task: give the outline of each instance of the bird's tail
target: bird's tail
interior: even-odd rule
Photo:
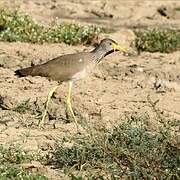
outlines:
[[[19,69],[15,71],[15,75],[19,77],[25,77],[23,76],[33,75],[33,71],[34,67],[29,67],[27,68]]]

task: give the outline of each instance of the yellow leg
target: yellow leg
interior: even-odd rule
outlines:
[[[67,101],[67,105],[74,120],[77,128],[78,130],[78,124],[75,116],[71,105],[71,95],[72,87],[73,83],[71,82],[69,82],[69,87]]]
[[[60,85],[57,85],[49,92],[45,106],[45,108],[42,118],[39,122],[38,125],[40,129],[44,124],[45,118],[47,114],[49,103],[53,94],[59,86]]]

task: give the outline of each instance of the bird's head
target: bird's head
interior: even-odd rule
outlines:
[[[115,51],[126,52],[127,52],[127,49],[123,47],[121,47],[118,43],[111,39],[105,38],[107,39],[103,39],[100,43],[99,46],[105,53],[106,51],[106,55],[107,55]]]

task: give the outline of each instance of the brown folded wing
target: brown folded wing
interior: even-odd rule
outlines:
[[[16,74],[23,76],[29,76],[27,75],[36,76],[43,76],[53,80],[60,81],[67,81],[72,79],[74,75],[75,76],[77,75],[81,76],[81,74],[80,72],[84,71],[84,69],[90,65],[92,65],[92,54],[87,52],[82,52],[84,53],[70,54],[61,56],[49,61],[46,63],[39,65],[34,66],[16,71]]]

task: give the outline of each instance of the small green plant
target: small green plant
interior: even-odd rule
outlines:
[[[44,176],[38,175],[24,171],[22,168],[15,166],[8,164],[10,165],[0,165],[0,179],[3,180],[9,180],[13,179],[18,180],[23,180],[21,179],[26,180],[48,180],[48,178]]]
[[[101,180],[106,180],[106,178],[104,178],[104,177],[100,175],[101,176],[96,175],[98,176],[91,175],[89,176],[85,179],[90,180],[98,180],[96,179]],[[84,180],[83,176],[79,175],[81,176],[77,176],[72,174],[71,177],[70,175],[71,180]]]
[[[180,7],[176,7],[175,9],[176,11],[180,11]]]
[[[23,151],[22,151],[18,148],[12,148],[6,149],[1,146],[0,147],[0,153],[1,151],[0,158],[1,156],[0,161],[2,163],[7,162],[12,163],[21,164],[19,163],[29,162],[35,158],[31,155],[29,155]]]
[[[20,113],[24,113],[30,109],[30,104],[29,103],[30,99],[27,100],[22,102],[17,105],[17,106],[12,109],[14,111]]]
[[[168,53],[179,50],[180,48],[180,30],[178,29],[165,29],[155,28],[157,29],[140,30],[136,30],[135,33],[136,37],[135,41],[135,45],[138,51],[158,52],[167,53]]]
[[[106,130],[97,131],[93,136],[78,136],[71,142],[72,146],[66,146],[67,140],[62,141],[54,153],[54,156],[56,160],[56,166],[62,169],[71,176],[72,179],[79,179],[87,177],[93,177],[92,179],[112,179],[177,179],[180,177],[179,166],[180,161],[179,157],[180,153],[178,149],[170,145],[170,140],[172,137],[170,133],[170,128],[157,131],[153,130],[148,127],[148,116],[142,117],[132,118],[125,122],[118,124],[110,133]]]
[[[59,24],[52,25],[49,27],[41,25],[34,21],[33,21],[31,17],[27,15],[25,15],[16,11],[1,10],[0,13],[0,40],[5,41],[13,42],[16,41],[24,42],[37,43],[60,43],[62,42],[73,45],[82,43],[85,44],[90,44],[94,37],[96,37],[100,32],[104,32],[107,31],[103,28],[92,26],[84,26],[76,24],[69,24],[65,23],[58,25]]]
[[[44,176],[40,175],[25,171],[20,165],[21,163],[30,162],[30,161],[35,159],[36,158],[32,155],[29,155],[23,151],[22,151],[19,149],[11,148],[7,149],[0,146],[0,179],[3,180],[14,179],[21,180],[19,179],[32,180],[47,180],[48,178]]]

